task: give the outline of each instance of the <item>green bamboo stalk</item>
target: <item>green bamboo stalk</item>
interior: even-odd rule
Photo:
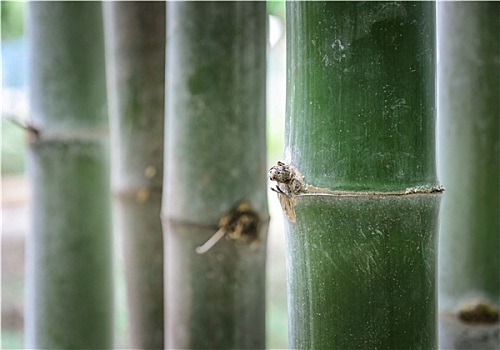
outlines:
[[[439,302],[440,316],[440,347],[458,349],[498,349],[500,329],[498,312],[500,303],[500,221],[499,217],[500,207],[500,150],[499,136],[500,124],[500,46],[499,42],[500,24],[500,4],[491,2],[445,2],[438,5],[438,45],[440,51],[439,88],[440,123],[439,132],[439,171],[447,190],[442,203],[439,280],[440,284]]]
[[[265,112],[266,2],[171,2],[167,9],[167,64],[166,85],[167,97],[166,148],[165,161],[166,167],[164,201],[162,210],[165,230],[166,306],[166,344],[168,348],[238,348],[263,348],[265,344],[265,262],[268,219],[265,170],[266,166]],[[234,231],[222,222],[227,219],[236,218],[258,226],[245,231],[241,240],[222,239],[205,253],[199,254],[195,251],[221,228],[227,239]],[[252,209],[239,217],[233,209],[244,201]]]
[[[112,300],[111,251],[108,154],[104,52],[101,4],[96,2],[31,2],[29,6],[31,117],[29,156],[30,179],[32,188],[32,231],[28,239],[27,269],[26,347],[52,349],[100,349],[111,348],[113,339],[112,318]]]
[[[440,195],[435,170],[434,148],[435,98],[434,2],[289,2],[287,6],[287,105],[285,158],[292,166],[282,165],[272,168],[271,179],[281,179],[277,190],[287,215],[286,222],[289,322],[289,347],[295,349],[375,349],[436,348],[435,297],[435,259],[437,215]]]
[[[113,187],[116,209],[116,224],[123,246],[128,296],[131,342],[132,348],[149,349],[164,349],[163,282],[163,242],[160,215],[163,172],[164,87],[165,75],[165,2],[109,2],[104,5],[107,59],[108,87],[113,163]]]

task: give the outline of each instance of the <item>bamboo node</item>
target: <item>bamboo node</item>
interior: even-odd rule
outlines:
[[[141,188],[136,192],[135,197],[137,202],[142,204],[146,202],[149,198],[150,194],[150,190],[147,188]]]
[[[250,203],[245,201],[239,203],[236,207],[232,209],[221,217],[219,221],[219,228],[203,245],[196,247],[196,252],[199,254],[204,254],[214,246],[224,236],[239,243],[252,243],[258,240],[260,222],[260,218],[257,212],[251,208]]]
[[[491,324],[495,323],[499,321],[499,311],[497,306],[485,300],[476,299],[465,302],[460,306],[457,315],[460,320],[467,323],[474,324]]]
[[[439,193],[444,192],[445,188],[444,187],[440,185],[434,186],[425,185],[423,186],[418,186],[410,188],[406,188],[405,193],[406,194],[413,194],[432,193]]]

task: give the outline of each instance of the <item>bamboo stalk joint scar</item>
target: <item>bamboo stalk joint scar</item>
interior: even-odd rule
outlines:
[[[440,193],[444,191],[444,187],[440,185],[436,186],[419,186],[407,188],[403,191],[381,192],[356,192],[332,190],[313,186],[305,183],[304,178],[295,166],[278,161],[277,165],[270,168],[269,173],[269,179],[278,183],[272,190],[278,194],[278,197],[283,210],[291,222],[295,223],[296,219],[295,212],[296,197],[301,196],[345,196],[349,197],[370,196],[397,196],[421,194],[436,193]]]
[[[224,236],[239,243],[253,243],[258,241],[258,237],[260,222],[260,218],[257,212],[252,209],[249,202],[243,201],[238,204],[237,206],[221,217],[218,224],[219,228],[217,232],[213,235],[202,245],[196,248],[196,252],[199,254],[204,254],[209,250]]]

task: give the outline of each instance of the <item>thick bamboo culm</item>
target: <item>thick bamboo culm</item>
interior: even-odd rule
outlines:
[[[293,195],[278,194],[287,211],[286,223],[289,311],[289,347],[295,349],[404,349],[436,347],[436,290],[435,277],[437,220],[440,196],[435,167],[435,4],[430,2],[289,2],[287,6],[287,96],[285,161],[303,176],[304,186]]]

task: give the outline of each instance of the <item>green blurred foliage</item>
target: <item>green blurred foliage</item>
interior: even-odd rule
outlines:
[[[278,17],[282,20],[284,21],[285,19],[285,0],[268,0],[267,3],[267,7],[268,13],[269,15],[273,15]]]
[[[22,129],[10,122],[2,119],[2,124],[1,131],[2,135],[1,146],[1,163],[2,174],[16,174],[24,172],[24,162],[25,158],[24,153],[25,132]],[[24,33],[25,28],[24,24],[26,9],[26,2],[16,1],[1,1],[0,5],[1,21],[1,40],[4,41],[21,37]]]
[[[10,330],[2,330],[1,338],[2,342],[2,349],[23,349],[23,337],[22,332],[18,331]]]
[[[24,18],[26,7],[26,2],[16,1],[1,1],[1,37],[2,41],[22,36],[24,32]]]
[[[25,132],[23,129],[9,121],[3,119],[1,131],[2,135],[1,146],[1,173],[5,175],[8,174],[14,175],[23,173],[25,168]]]

